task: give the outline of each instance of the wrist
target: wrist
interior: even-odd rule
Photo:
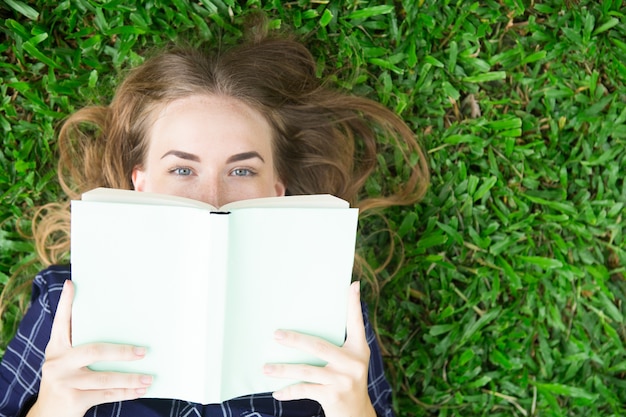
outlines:
[[[364,415],[368,417],[377,417],[377,416],[376,412],[371,403],[369,403],[366,407],[366,412]]]
[[[377,414],[372,404],[368,401],[367,403],[363,405],[364,406],[359,409],[358,409],[356,413],[350,413],[349,416],[352,417],[377,417]]]
[[[37,401],[37,397],[34,397],[33,400],[29,401],[25,403],[19,415],[17,416],[21,417],[38,417],[42,415],[39,411],[39,409]]]

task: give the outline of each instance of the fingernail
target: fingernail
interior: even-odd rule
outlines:
[[[275,369],[275,366],[271,364],[265,364],[263,368],[263,372],[266,374],[270,374],[274,373]]]
[[[281,340],[286,338],[286,334],[284,331],[280,330],[276,330],[274,333],[274,338],[278,340]]]
[[[133,349],[133,353],[138,356],[142,356],[141,357],[145,356],[146,352],[146,348],[144,347],[134,347]]]
[[[134,391],[136,391],[136,394],[141,395],[139,396],[146,394],[147,391],[146,388],[138,388]]]
[[[151,385],[153,381],[153,377],[148,375],[143,375],[145,376],[141,376],[140,381],[142,384],[147,385]]]

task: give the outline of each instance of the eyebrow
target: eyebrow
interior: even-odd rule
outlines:
[[[181,151],[175,150],[171,150],[167,152],[160,158],[162,159],[166,157],[167,156],[172,155],[182,159],[191,160],[191,161],[200,162],[200,158],[197,155]]]
[[[233,155],[228,158],[226,162],[229,163],[237,162],[250,159],[256,158],[260,159],[264,164],[265,162],[264,158],[256,151],[252,151],[250,152],[245,152]]]
[[[232,155],[227,159],[226,163],[231,163],[256,158],[260,159],[264,164],[265,162],[264,158],[256,151],[251,151]],[[171,150],[162,155],[161,159],[171,155],[175,156],[179,158],[193,161],[197,162],[201,162],[200,157],[194,154],[189,153],[177,150]]]

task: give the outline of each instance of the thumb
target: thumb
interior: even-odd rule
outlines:
[[[344,346],[347,347],[354,347],[367,346],[366,338],[363,319],[362,310],[360,299],[360,281],[356,281],[351,284],[348,293],[348,303],[347,326],[347,337]]]
[[[50,340],[47,347],[58,348],[65,348],[71,346],[71,318],[72,306],[74,295],[74,285],[70,280],[66,280],[63,287],[56,313],[52,326]]]

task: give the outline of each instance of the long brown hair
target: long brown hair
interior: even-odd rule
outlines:
[[[242,44],[223,51],[203,51],[191,48],[173,47],[161,52],[130,72],[118,88],[110,105],[85,107],[69,117],[60,130],[58,140],[59,157],[58,174],[60,183],[69,199],[78,199],[82,193],[97,186],[132,189],[131,175],[133,168],[143,163],[147,147],[147,133],[156,110],[171,101],[196,94],[225,95],[240,100],[263,114],[274,130],[273,143],[278,174],[286,185],[288,194],[330,193],[348,200],[363,213],[377,208],[414,203],[422,197],[428,185],[429,175],[425,153],[406,124],[392,111],[369,99],[348,94],[329,87],[316,76],[316,63],[308,49],[288,36],[271,36],[257,24],[250,32],[254,35]],[[38,254],[45,265],[57,263],[67,258],[69,250],[69,207],[67,202],[44,205],[35,217],[33,228]],[[402,184],[388,189],[379,196],[364,196],[361,189],[378,165],[377,156],[384,142],[401,153],[405,167],[395,167],[396,172],[407,171]]]

